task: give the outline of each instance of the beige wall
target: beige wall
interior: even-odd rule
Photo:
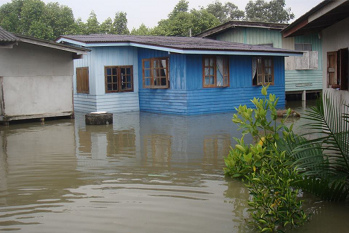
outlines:
[[[323,68],[324,66],[323,73],[323,90],[327,89],[327,52],[336,51],[343,48],[349,48],[349,18],[346,19],[341,21],[336,24],[332,25],[331,27],[327,28],[322,31],[323,43]],[[341,99],[347,101],[345,102],[349,103],[349,91],[342,91],[331,89],[329,90],[342,98]]]
[[[13,119],[32,118],[36,116],[41,117],[71,115],[73,112],[73,101],[72,88],[73,64],[72,53],[54,49],[33,45],[21,43],[12,49],[0,49],[0,75],[2,79],[0,83],[0,88],[3,93],[2,97],[3,109],[2,115],[8,120],[10,116]]]

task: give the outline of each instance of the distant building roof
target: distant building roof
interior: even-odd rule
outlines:
[[[317,5],[309,11],[300,17],[282,31],[283,37],[288,37],[302,35],[310,33],[314,33],[319,32],[324,29],[344,19],[349,17],[349,0],[324,0]]]
[[[211,38],[218,34],[219,34],[227,30],[234,28],[242,27],[261,28],[272,30],[277,30],[281,31],[283,29],[288,26],[288,24],[276,23],[257,22],[245,21],[230,21],[228,22],[220,25],[216,27],[212,28],[200,33],[201,34],[196,35],[196,37],[209,38]]]
[[[74,44],[80,46],[89,47],[112,46],[130,46],[160,50],[177,53],[188,54],[224,54],[228,55],[233,54],[240,54],[245,55],[250,54],[271,55],[280,56],[297,55],[301,54],[299,51],[287,50],[286,49],[274,48],[264,46],[250,45],[239,43],[227,42],[195,37],[177,37],[155,36],[143,36],[121,35],[94,34],[92,35],[64,35],[57,39],[57,42]]]
[[[1,27],[0,28],[0,42],[15,42],[19,40],[16,36],[9,32],[8,32]]]

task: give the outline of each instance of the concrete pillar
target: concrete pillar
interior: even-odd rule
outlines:
[[[302,94],[302,101],[306,101],[306,90],[304,90]]]

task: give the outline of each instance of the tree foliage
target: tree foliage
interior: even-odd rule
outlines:
[[[250,0],[247,4],[245,8],[246,18],[246,20],[253,21],[265,22],[276,23],[287,23],[287,22],[295,17],[290,8],[284,8],[286,7],[285,0],[272,0],[268,2],[261,0],[252,1]]]
[[[224,5],[219,1],[216,0],[214,3],[209,4],[206,8],[207,12],[212,14],[213,15],[222,23],[224,23],[231,20],[241,20],[243,19],[245,14],[244,11],[238,9],[238,7],[234,4],[230,2],[225,3]]]
[[[50,3],[46,4],[40,0],[13,0],[12,2],[5,4],[0,7],[0,25],[6,30],[15,33],[46,39],[53,39],[59,35],[71,33],[74,29],[74,18],[72,10],[68,7],[59,5],[58,3]]]
[[[100,23],[95,12],[91,11],[89,17],[85,22],[80,18],[75,19],[71,8],[54,2],[46,4],[41,0],[12,0],[12,2],[4,4],[0,7],[0,25],[6,30],[11,32],[35,37],[45,39],[54,39],[61,35],[70,34],[130,34],[130,32],[127,26],[127,12],[117,11],[114,17],[107,17],[104,22]],[[167,19],[160,20],[155,28],[149,28],[142,24],[138,28],[134,28],[131,32],[131,34],[136,35],[186,36],[193,35],[231,20],[247,20],[273,22],[286,22],[294,17],[289,8],[285,8],[285,0],[272,0],[268,3],[263,0],[250,1],[246,7],[246,17],[244,11],[239,10],[237,6],[230,2],[223,4],[218,0],[204,7],[197,9],[189,9],[189,1],[185,0],[180,0],[168,15]]]
[[[216,17],[210,13],[205,9],[201,9],[199,10],[193,9],[189,11],[189,2],[184,0],[180,0],[173,10],[169,15],[168,19],[161,20],[156,27],[152,30],[152,34],[156,35],[169,36],[188,36],[197,34],[212,27],[219,25],[220,21]]]

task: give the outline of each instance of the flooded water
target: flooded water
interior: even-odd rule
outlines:
[[[160,232],[242,232],[254,232],[246,223],[248,194],[242,183],[224,177],[223,171],[224,163],[223,159],[234,142],[232,137],[240,137],[240,133],[231,120],[233,113],[187,117],[134,112],[130,113],[114,114],[114,124],[105,126],[85,126],[83,114],[77,114],[75,120],[63,120],[47,121],[43,125],[38,122],[19,124],[13,124],[8,127],[0,126],[0,231],[29,232]],[[349,208],[344,205],[330,204],[311,199],[309,207],[314,210],[313,220],[299,232],[346,232],[348,228]]]

